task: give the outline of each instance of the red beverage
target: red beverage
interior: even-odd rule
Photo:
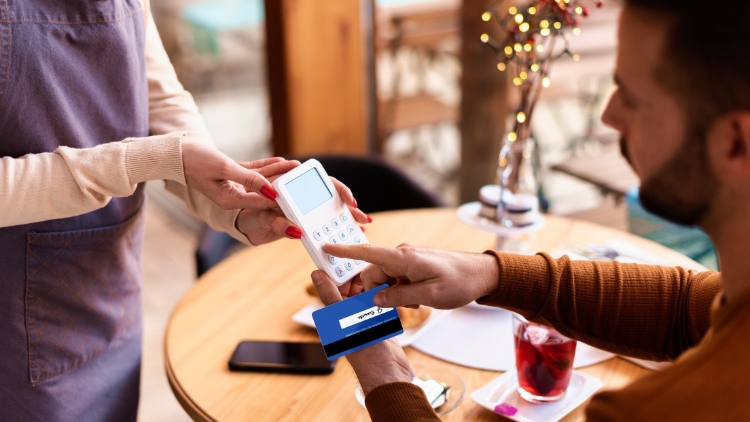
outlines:
[[[516,365],[521,396],[530,401],[553,401],[562,398],[569,384],[571,376],[577,341],[566,338],[553,329],[547,327],[521,320],[516,317],[514,323]]]

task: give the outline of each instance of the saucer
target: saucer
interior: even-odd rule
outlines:
[[[517,391],[518,385],[516,370],[511,370],[476,390],[470,396],[474,401],[489,410],[513,420],[523,422],[553,422],[559,420],[575,409],[602,387],[602,381],[594,377],[579,372],[573,371],[568,389],[564,397],[558,401],[538,404],[529,402],[523,399]]]
[[[462,204],[457,210],[457,216],[463,223],[475,228],[498,235],[505,236],[510,236],[539,231],[545,226],[546,221],[543,215],[539,214],[536,221],[527,226],[514,228],[510,228],[502,226],[496,222],[481,216],[479,213],[481,205],[478,201]]]

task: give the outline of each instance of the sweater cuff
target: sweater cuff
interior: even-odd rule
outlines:
[[[425,393],[420,387],[408,382],[396,382],[382,385],[370,391],[365,400],[367,410],[373,422],[386,421],[439,421],[439,418],[427,400]]]
[[[186,185],[181,148],[181,142],[185,134],[177,132],[169,134],[144,138],[129,138],[123,141],[126,145],[126,163],[127,175],[132,185],[153,180],[170,180]]]
[[[497,289],[489,295],[475,300],[478,304],[503,308],[523,315],[528,318],[537,314],[541,309],[548,298],[550,286],[549,280],[550,276],[549,264],[543,253],[531,256],[485,251],[485,253],[495,256],[499,265]]]

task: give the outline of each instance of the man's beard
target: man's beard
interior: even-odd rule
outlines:
[[[642,180],[639,195],[640,201],[646,210],[665,219],[681,225],[692,226],[700,222],[709,210],[717,189],[717,182],[710,168],[705,149],[705,137],[707,131],[697,130],[692,130],[690,135],[683,142],[681,147],[669,161],[653,176],[647,180]],[[625,139],[621,139],[621,151],[626,160],[633,166]]]

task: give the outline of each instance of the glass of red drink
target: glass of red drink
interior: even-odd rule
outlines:
[[[531,402],[547,402],[559,400],[564,396],[570,381],[577,342],[562,335],[552,328],[527,321],[524,317],[514,314],[513,323],[515,352],[519,386],[518,391],[521,397]]]

